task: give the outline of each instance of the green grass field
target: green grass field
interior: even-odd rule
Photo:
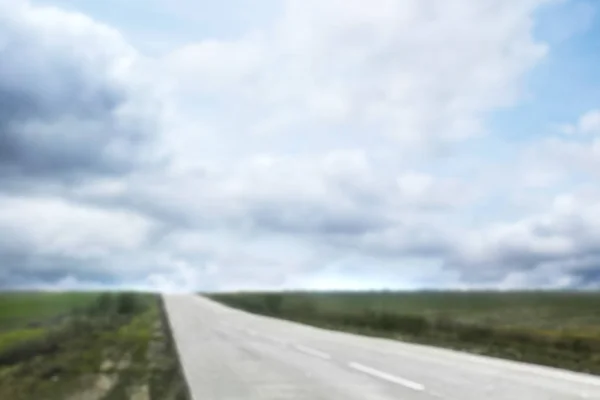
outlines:
[[[128,293],[5,293],[0,295],[0,338],[0,399],[27,399],[42,398],[50,400],[79,399],[112,400],[131,399],[182,400],[186,398],[185,384],[179,372],[177,359],[171,342],[169,328],[165,320],[160,298],[152,294]]]
[[[261,314],[274,316],[314,325],[360,333],[459,349],[472,352],[560,367],[591,373],[600,374],[600,292],[426,292],[353,292],[309,293],[303,292],[214,294],[209,297],[234,307]]]
[[[403,293],[390,292],[360,292],[356,293],[286,293],[286,302],[302,304],[309,301],[318,309],[327,312],[355,312],[374,311],[405,315],[417,315],[432,318],[448,318],[460,322],[491,326],[536,329],[582,331],[596,331],[600,329],[600,293],[590,292],[410,292]]]
[[[73,309],[84,308],[90,304],[98,297],[99,293],[52,293],[38,292],[34,293],[24,292],[11,292],[7,293],[0,293],[0,330],[15,327],[13,326],[34,321],[41,321],[65,314],[70,313]]]

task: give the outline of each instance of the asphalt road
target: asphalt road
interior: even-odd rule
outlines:
[[[330,331],[285,321],[254,315],[230,308],[197,296],[167,295],[164,300],[185,375],[194,400],[409,400],[563,400],[600,399],[600,378],[561,370],[472,355],[454,351]]]

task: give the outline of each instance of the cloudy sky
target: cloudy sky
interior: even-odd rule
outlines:
[[[76,288],[123,287],[168,290],[424,288],[600,288],[600,4],[592,0],[233,0],[218,2],[199,0],[0,0],[0,288]]]

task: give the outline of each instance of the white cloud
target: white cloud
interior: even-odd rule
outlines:
[[[482,119],[490,110],[515,103],[518,96],[520,78],[546,53],[546,47],[532,38],[532,12],[545,1],[468,2],[399,1],[379,0],[367,4],[361,1],[290,1],[285,2],[283,14],[272,23],[237,40],[206,40],[178,49],[166,60],[168,75],[175,77],[173,90],[187,109],[188,121],[195,121],[199,130],[182,132],[173,141],[195,144],[194,149],[203,153],[214,141],[227,143],[231,157],[237,157],[241,146],[247,151],[255,150],[254,146],[275,146],[275,151],[302,151],[304,142],[320,150],[330,150],[349,141],[372,148],[393,145],[395,152],[408,157],[414,149],[427,150],[473,136],[483,131]],[[179,157],[195,157],[182,145],[178,145]],[[260,135],[269,133],[269,143]]]
[[[11,272],[19,271],[19,282],[55,283],[61,287],[119,284],[173,291],[267,287],[393,285],[397,287],[490,285],[495,287],[584,285],[599,256],[596,249],[600,236],[598,194],[561,187],[577,169],[591,171],[598,165],[598,112],[589,112],[567,130],[584,134],[550,139],[540,147],[523,154],[521,163],[479,164],[466,173],[446,168],[448,159],[432,157],[485,133],[488,114],[519,102],[523,77],[545,56],[549,48],[533,36],[534,14],[547,0],[432,1],[287,0],[245,33],[190,41],[159,59],[144,58],[119,31],[83,15],[14,1],[0,4],[0,30],[13,39],[0,44],[0,53],[14,55],[0,69],[0,101],[26,95],[42,110],[31,115],[27,106],[3,111],[15,124],[0,125],[0,140],[15,139],[0,152],[0,170],[13,181],[11,194],[0,192],[0,242],[10,267],[0,267],[0,280],[9,281]],[[535,214],[505,215],[502,204],[516,195],[535,198]],[[14,184],[20,176],[35,177],[68,174],[68,185]],[[144,145],[157,139],[161,147],[159,152]]]
[[[3,234],[3,248],[15,246],[27,246],[31,252],[43,254],[62,254],[78,258],[110,256],[111,252],[127,250],[136,250],[141,248],[153,227],[153,223],[146,218],[128,211],[114,211],[87,207],[55,198],[30,198],[1,196],[0,201],[0,230]]]
[[[600,134],[600,110],[591,110],[582,115],[579,119],[576,124],[569,124],[564,126],[563,131],[568,134],[582,134],[593,135]]]
[[[562,131],[565,135],[552,135],[542,140],[533,142],[524,152],[529,162],[524,176],[532,183],[541,186],[552,186],[573,177],[595,179],[599,176],[600,166],[600,110],[590,110],[581,115],[575,123],[564,125]]]
[[[423,194],[431,185],[432,181],[432,177],[426,174],[414,172],[407,172],[398,178],[398,183],[400,187],[401,191],[409,195],[418,196]]]
[[[588,133],[599,134],[600,132],[600,110],[593,110],[583,115],[580,120],[578,126],[580,131],[584,133]]]

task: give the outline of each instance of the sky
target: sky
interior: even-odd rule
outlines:
[[[591,0],[251,0],[206,1],[202,0],[0,0],[0,289],[40,289],[51,290],[117,288],[169,291],[206,291],[312,289],[600,289],[600,26],[599,3]]]

